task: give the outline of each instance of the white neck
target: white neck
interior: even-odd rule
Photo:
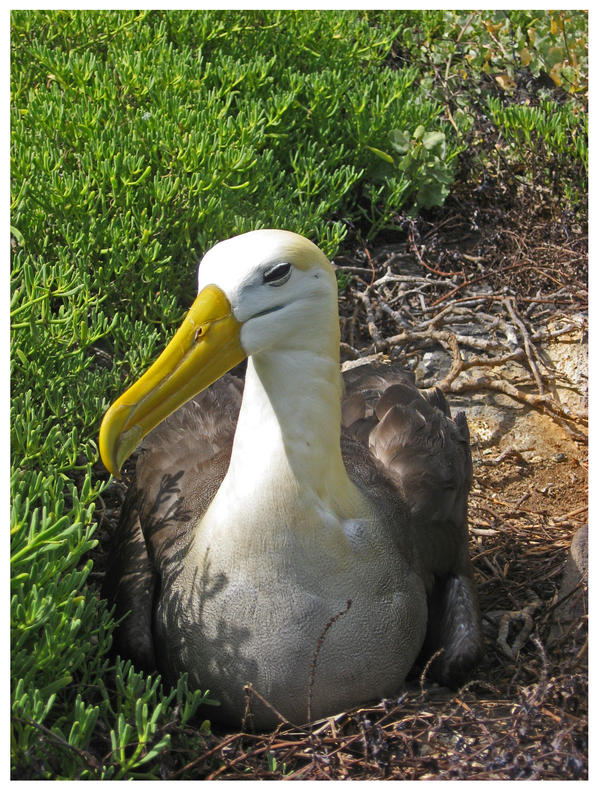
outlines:
[[[222,521],[225,513],[231,523],[239,519],[233,515],[240,510],[249,524],[272,525],[275,531],[300,529],[316,515],[335,514],[340,520],[364,513],[363,500],[347,476],[340,449],[341,390],[342,386],[337,356],[300,350],[279,349],[264,352],[249,359],[241,408],[228,472],[206,517],[216,509]]]
[[[272,351],[249,359],[242,405],[233,448],[231,467],[236,475],[246,472],[256,478],[279,479],[278,487],[283,486],[281,479],[289,478],[320,495],[324,493],[331,478],[338,478],[342,463],[340,449],[340,377],[336,362],[326,357],[316,358],[314,354],[304,351]]]

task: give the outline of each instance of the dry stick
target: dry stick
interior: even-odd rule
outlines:
[[[262,741],[266,738],[260,735],[240,732],[235,734],[230,735],[224,740],[219,743],[203,754],[172,774],[171,779],[178,777],[197,766],[201,763],[225,748],[229,745],[241,739],[256,741]],[[267,736],[266,739],[270,741],[269,747],[274,746],[278,747],[281,745],[271,745],[277,735],[280,727],[279,725],[273,733]],[[235,763],[240,760],[240,756],[236,756],[231,763]],[[304,740],[298,740],[298,744],[302,744]],[[266,748],[262,745],[259,752]],[[217,771],[221,772],[223,767]],[[248,756],[247,752],[244,757]]]
[[[554,331],[539,331],[534,333],[531,338],[535,341],[548,341],[570,332],[573,330],[583,330],[579,325],[573,324],[568,324],[562,328]]]
[[[286,776],[286,781],[291,780],[289,781],[299,778],[303,777],[314,768],[314,763],[315,762],[311,761],[303,767]]]
[[[552,276],[552,275],[533,265],[530,265],[529,268],[537,272],[541,275],[555,282],[558,286],[564,287],[564,283],[560,281]]]
[[[514,299],[506,298],[504,303],[513,321],[519,329],[523,340],[528,361],[538,387],[538,391],[540,395],[544,394],[546,390],[544,386],[536,364],[534,360],[534,350],[532,346],[529,334],[523,322],[517,313],[514,303]]]
[[[519,402],[524,403],[540,410],[546,410],[548,414],[558,419],[562,418],[574,423],[587,424],[588,419],[586,411],[573,411],[557,402],[547,394],[539,395],[529,394],[518,389],[511,384],[492,379],[487,376],[482,376],[472,380],[450,386],[450,391],[455,394],[483,390],[493,391],[503,393]]]
[[[365,275],[372,275],[372,269],[355,266],[351,265],[341,264],[336,264],[336,269],[347,270]]]
[[[463,283],[455,287],[448,293],[441,296],[428,306],[430,309],[450,298],[460,290],[466,287],[483,281],[489,278],[489,274],[485,274],[470,280],[464,280]],[[501,268],[497,272],[501,272],[514,269],[520,266],[515,264]]]
[[[583,512],[588,510],[588,506],[586,505],[575,510],[569,512],[557,518],[553,519],[555,523],[563,521],[567,519],[575,516]]]
[[[456,213],[458,214],[452,215],[438,223],[423,235],[422,239],[425,241],[429,240],[431,237],[437,235],[441,229],[454,221],[459,222],[455,225],[460,228],[462,220],[461,213]]]
[[[446,388],[446,386],[451,384],[458,376],[462,372],[464,363],[460,351],[457,339],[455,335],[449,333],[447,340],[450,346],[453,358],[453,362],[449,371],[439,384],[439,387],[443,392]]]
[[[269,710],[271,710],[280,721],[280,723],[292,725],[292,726],[298,728],[298,726],[293,723],[279,712],[270,702],[255,689],[251,683],[247,683],[244,687],[245,693],[256,696]]]
[[[478,295],[470,295],[459,298],[455,298],[450,305],[453,305],[457,303],[476,302],[489,301],[502,302],[506,299],[506,295],[491,293],[483,293]],[[562,298],[535,298],[519,296],[519,301],[524,303],[543,304],[571,304],[573,295]],[[431,310],[439,301],[427,307],[427,311]],[[460,288],[466,285],[460,285]],[[433,284],[433,282],[428,283]]]
[[[525,355],[524,350],[520,348],[515,351],[501,356],[484,358],[485,357],[474,357],[467,360],[463,360],[463,371],[475,367],[493,367],[501,365],[510,361],[517,361],[522,359]]]
[[[358,321],[359,306],[357,303],[354,307],[352,315],[350,319],[350,345],[354,347],[355,341],[356,331],[357,319]]]
[[[347,599],[345,608],[330,618],[324,628],[317,642],[311,665],[309,677],[307,696],[307,721],[312,727],[312,694],[318,657],[327,633],[331,627],[337,620],[348,612],[352,604],[352,599]]]
[[[476,527],[471,524],[469,527],[469,531],[473,534],[479,536],[490,537],[498,534],[500,530],[492,529],[488,529]]]
[[[371,271],[371,279],[369,283],[370,287],[373,283],[375,279],[375,269],[369,250],[365,246],[365,252]]]
[[[286,741],[275,743],[272,741],[273,737],[269,737],[271,742],[267,742],[258,747],[248,751],[232,759],[207,776],[206,780],[212,780],[224,772],[247,759],[273,749],[283,749],[304,744],[304,740],[290,741]]]
[[[448,293],[441,296],[428,306],[430,309],[442,302],[449,299],[460,290],[477,283],[479,283],[489,278],[490,274],[484,274],[480,276],[469,280],[466,280],[461,284],[455,287]],[[535,269],[531,266],[527,266],[523,267],[522,263],[518,263],[506,266],[505,266],[494,271],[496,274],[520,268],[524,270],[531,269]],[[504,300],[505,296],[494,296],[495,298]],[[489,296],[481,296],[488,298]]]
[[[472,311],[469,309],[464,309],[455,307],[453,302],[443,308],[436,314],[428,320],[426,319],[417,324],[417,327],[425,326],[425,327],[434,329],[439,325],[442,319],[443,319],[449,314],[453,312],[459,315],[467,313],[472,315]]]
[[[489,340],[482,340],[472,337],[459,334],[453,334],[447,330],[433,330],[413,331],[408,330],[381,340],[383,347],[391,347],[403,344],[407,342],[418,342],[416,341],[430,342],[434,340],[438,342],[443,346],[448,346],[452,351],[452,343],[451,338],[459,343],[484,350],[488,350],[492,345]]]
[[[346,343],[340,341],[340,351],[341,353],[351,357],[353,359],[357,359],[361,357],[361,352],[357,349]]]
[[[393,319],[399,327],[408,329],[411,326],[407,322],[400,314],[400,313],[391,308],[387,303],[380,298],[380,296],[377,296],[380,304],[385,313]]]
[[[530,249],[532,253],[538,251],[545,251],[548,249],[553,249],[570,255],[577,259],[581,260],[583,263],[587,262],[587,256],[564,246],[551,242],[547,242],[542,245],[535,246]],[[579,242],[587,244],[587,238],[579,238]]]
[[[479,294],[473,294],[454,299],[448,304],[448,308],[452,308],[457,306],[457,304],[475,304],[484,302],[499,301],[504,299],[505,295],[489,293],[483,293]],[[425,307],[425,312],[431,311],[435,308],[435,304]]]
[[[414,285],[418,288],[435,286],[442,287],[442,286],[455,287],[454,283],[449,279],[433,279],[429,277],[408,275],[409,274],[394,274],[388,269],[385,274],[373,282],[372,287],[376,287],[393,282],[400,282],[404,284]]]
[[[395,344],[399,341],[414,341],[418,337],[429,341],[433,338],[439,341],[447,337],[437,337],[438,334],[448,334],[452,332],[437,328],[444,316],[454,311],[463,316],[467,315],[472,318],[474,313],[471,309],[455,308],[452,303],[439,312],[432,319],[413,324],[413,330],[399,319],[393,311],[377,296],[383,310],[395,319],[398,324],[404,328],[406,336],[400,340],[396,337],[389,337],[384,340],[386,344]],[[487,351],[494,346],[494,342],[487,339],[461,334],[453,334],[457,341],[466,346],[481,350]],[[501,319],[479,312],[475,314],[475,319],[487,319],[494,328],[502,324]]]
[[[216,753],[223,749],[235,741],[240,740],[238,739],[245,734],[235,734],[229,736],[224,740],[174,773],[170,776],[173,778],[178,777],[196,767]]]
[[[448,320],[453,321],[459,321],[468,318],[483,325],[489,324],[492,328],[497,328],[501,323],[501,317],[483,311],[475,305],[487,300],[487,295],[459,298],[449,303],[436,314],[428,320],[422,320],[418,326],[426,325],[432,327],[437,327],[442,319],[449,315]],[[470,302],[473,306],[468,305]]]
[[[355,289],[353,292],[355,296],[359,298],[364,305],[367,317],[367,326],[370,334],[375,344],[376,349],[380,349],[385,343],[380,334],[376,324],[370,301],[366,294]]]
[[[419,682],[421,693],[420,692],[422,698],[425,694],[425,680],[431,666],[436,659],[444,652],[445,648],[442,647],[435,651],[427,661],[421,673],[420,677]]]
[[[548,687],[548,663],[547,654],[543,644],[537,635],[530,638],[537,647],[541,657],[542,667],[540,678],[535,690],[530,699],[530,704],[535,705],[542,704],[544,696]]]

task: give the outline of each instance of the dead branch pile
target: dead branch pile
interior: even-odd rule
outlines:
[[[577,440],[586,441],[587,412],[574,410],[554,399],[552,387],[562,374],[548,368],[538,348],[553,339],[572,339],[574,335],[583,340],[587,333],[587,299],[585,238],[573,240],[570,248],[541,240],[529,248],[512,230],[504,230],[509,242],[515,240],[514,248],[499,255],[496,247],[491,258],[461,250],[454,250],[454,270],[446,270],[438,252],[437,261],[428,261],[428,240],[433,237],[439,246],[440,226],[429,231],[417,246],[413,227],[409,229],[409,243],[405,251],[385,247],[375,258],[364,248],[365,262],[359,265],[339,263],[339,270],[353,274],[348,288],[342,322],[344,343],[342,349],[346,359],[362,358],[366,352],[386,354],[395,360],[404,360],[411,369],[417,357],[436,344],[448,352],[451,363],[446,373],[438,373],[419,384],[427,388],[435,383],[447,394],[489,391],[503,393],[520,403],[545,412]],[[498,368],[510,361],[523,363],[529,374],[528,379],[516,384],[498,374]],[[444,223],[445,238],[452,234],[454,220],[459,229],[465,225],[463,219],[450,217]],[[477,377],[460,377],[476,369],[480,371]],[[543,284],[551,285],[545,292]]]

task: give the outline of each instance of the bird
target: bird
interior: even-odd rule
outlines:
[[[134,476],[126,494],[108,560],[102,593],[115,608],[114,651],[148,672],[156,671],[172,683],[185,672],[191,687],[209,691],[219,704],[213,719],[225,725],[244,726],[249,713],[255,730],[271,729],[283,720],[298,726],[400,693],[411,668],[426,660],[432,679],[454,688],[466,679],[481,656],[480,615],[472,565],[469,558],[467,504],[473,473],[465,413],[453,417],[440,389],[418,390],[413,375],[389,360],[341,370],[337,279],[331,262],[315,243],[289,230],[259,229],[220,241],[204,255],[198,268],[198,293],[179,329],[151,367],[109,407],[100,427],[99,448],[104,467],[118,479],[122,465],[137,450]]]

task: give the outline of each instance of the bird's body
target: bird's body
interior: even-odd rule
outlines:
[[[135,479],[127,499],[104,587],[123,618],[117,648],[147,668],[157,668],[171,679],[186,671],[194,687],[207,688],[221,702],[220,719],[238,724],[247,706],[244,685],[248,683],[286,719],[301,724],[308,716],[318,717],[397,692],[423,646],[447,648],[438,661],[439,677],[450,681],[467,671],[480,650],[477,605],[466,548],[466,500],[470,483],[468,432],[463,416],[454,423],[439,391],[423,396],[394,366],[380,373],[368,368],[348,373],[343,420],[335,278],[328,262],[313,244],[288,232],[261,231],[240,236],[213,248],[199,267],[200,294],[190,313],[196,325],[171,345],[146,376],[117,402],[105,421],[103,455],[113,472],[143,436]],[[212,329],[227,361],[216,374],[212,365],[190,363],[200,335],[210,346]],[[252,703],[255,727],[269,727],[278,719],[260,700]],[[206,386],[249,354],[245,383],[233,374]],[[200,389],[204,390],[150,432],[150,428]],[[210,368],[209,376],[187,387],[193,371]],[[209,321],[192,315],[200,301],[203,314],[210,298]],[[180,377],[181,361],[191,369]],[[173,390],[184,394],[173,403]]]

